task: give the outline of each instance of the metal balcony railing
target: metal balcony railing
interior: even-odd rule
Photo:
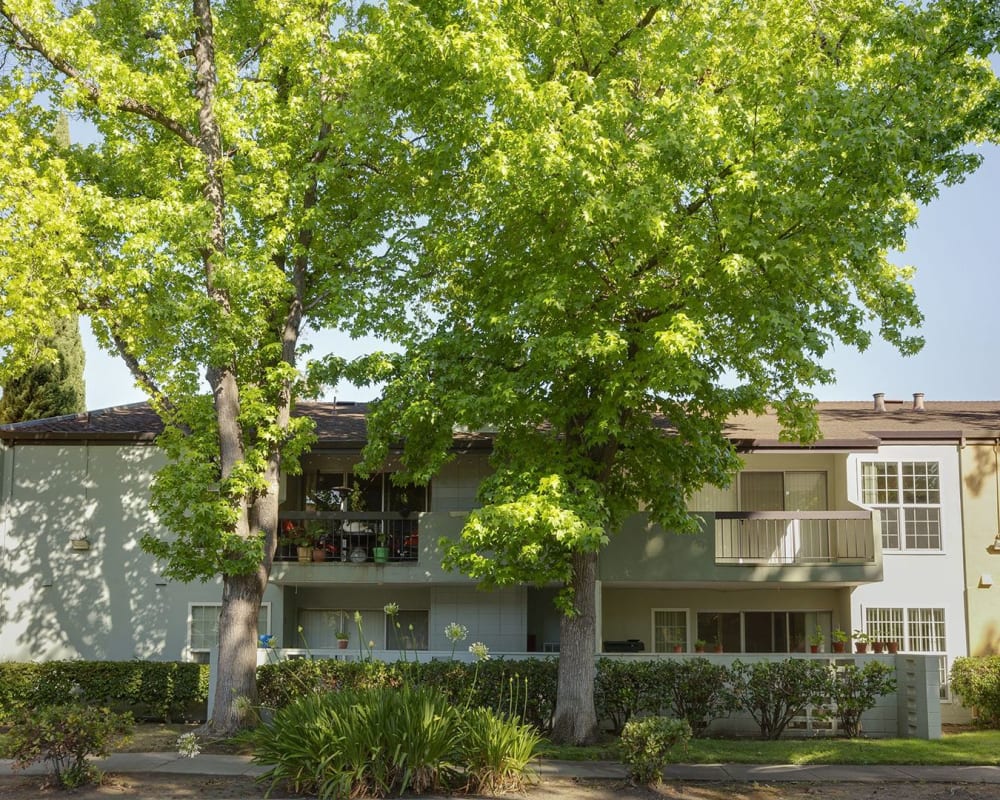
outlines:
[[[876,536],[880,536],[877,512],[859,511],[809,511],[791,512],[771,511],[749,512],[715,512],[716,564],[873,564],[876,560]]]
[[[404,514],[397,512],[301,512],[281,514],[279,522],[279,543],[276,555],[276,561],[306,561],[312,563],[337,562],[351,564],[364,563],[417,562],[419,547],[419,513]]]

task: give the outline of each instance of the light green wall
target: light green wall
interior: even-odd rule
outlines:
[[[164,579],[154,559],[142,551],[138,544],[142,534],[162,532],[148,506],[150,482],[163,457],[155,447],[135,445],[28,445],[5,450],[4,467],[14,478],[3,486],[3,557],[0,561],[0,659],[18,660],[72,658],[124,660],[133,658],[178,659],[185,655],[189,603],[220,601],[221,583],[182,584]],[[280,619],[280,591],[270,590],[265,599],[272,602],[272,619]],[[91,545],[89,550],[73,550],[70,538],[85,534]]]

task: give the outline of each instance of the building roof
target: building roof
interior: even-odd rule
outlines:
[[[876,410],[874,402],[821,402],[816,405],[823,439],[810,444],[782,441],[777,417],[773,412],[763,416],[739,415],[732,417],[727,424],[727,433],[741,449],[876,449],[880,444],[903,441],[960,441],[964,439],[1000,439],[1000,401],[927,401],[920,410],[911,402],[885,400],[885,410]],[[127,441],[136,442],[153,441],[162,429],[162,423],[147,403],[139,403],[72,415],[0,426],[0,440],[8,442]],[[318,446],[358,448],[366,439],[367,403],[345,403],[301,402],[295,413],[308,415],[315,421]],[[458,433],[456,439],[467,444],[487,442],[489,438],[486,434]]]

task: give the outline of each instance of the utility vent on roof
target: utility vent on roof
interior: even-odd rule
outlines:
[[[925,411],[925,401],[924,403],[925,396],[923,392],[913,393],[913,411]]]

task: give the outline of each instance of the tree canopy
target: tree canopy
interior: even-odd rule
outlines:
[[[385,84],[437,163],[421,201],[425,224],[410,239],[419,278],[437,315],[413,335],[373,419],[373,458],[403,436],[407,468],[426,480],[450,457],[452,426],[495,429],[494,475],[482,486],[483,509],[472,513],[449,561],[487,584],[558,581],[564,611],[556,737],[585,741],[596,731],[591,694],[594,643],[593,594],[596,554],[626,514],[643,507],[663,526],[685,528],[688,495],[703,483],[727,484],[739,462],[722,429],[728,414],[776,407],[787,437],[816,438],[811,389],[832,380],[821,359],[837,340],[864,349],[875,332],[907,354],[921,346],[910,268],[891,261],[889,251],[902,249],[919,207],[980,162],[970,144],[999,136],[998,84],[986,57],[995,50],[1000,10],[989,0],[892,3],[875,0],[694,0],[667,5],[626,2],[569,3],[513,0],[504,3],[440,2],[389,5],[406,45],[387,60],[399,69]]]
[[[160,443],[170,459],[154,480],[154,507],[171,533],[142,544],[165,563],[164,574],[183,580],[224,578],[215,726],[225,731],[241,724],[237,697],[255,697],[256,618],[276,544],[279,470],[293,471],[311,436],[308,420],[292,415],[294,398],[337,376],[343,360],[317,358],[313,375],[306,372],[300,335],[309,328],[362,330],[384,300],[366,291],[382,264],[375,254],[398,220],[389,199],[408,182],[397,158],[405,142],[387,112],[367,96],[358,76],[368,59],[362,14],[353,5],[322,0],[230,1],[102,0],[68,4],[45,0],[0,0],[0,293],[5,311],[0,317],[1,379],[23,370],[33,357],[34,342],[77,312],[89,316],[100,345],[123,359],[166,425]],[[93,142],[69,147],[51,132],[61,112],[90,126]]]

